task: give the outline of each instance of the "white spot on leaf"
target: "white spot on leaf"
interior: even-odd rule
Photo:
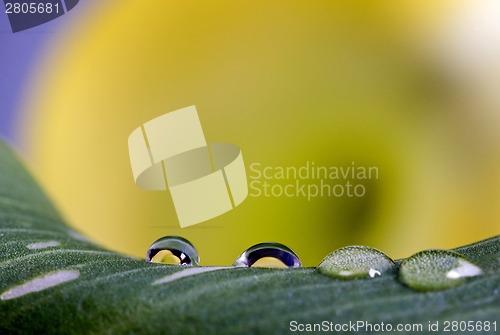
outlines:
[[[12,288],[6,291],[0,295],[0,300],[7,300],[17,298],[33,292],[38,292],[61,284],[76,279],[80,276],[80,272],[76,270],[62,270],[50,273],[43,276],[35,278],[21,285]]]
[[[33,243],[26,246],[27,248],[32,250],[49,248],[52,247],[56,247],[60,246],[60,243],[56,241],[50,241],[46,242],[43,242]]]
[[[201,273],[214,271],[218,270],[234,268],[232,267],[195,267],[193,268],[189,268],[185,270],[177,272],[173,274],[159,279],[154,282],[153,281],[153,285],[163,284],[166,283],[186,277],[199,274]]]
[[[74,231],[68,231],[68,235],[72,238],[77,240],[85,242],[89,242],[89,239],[83,235]]]

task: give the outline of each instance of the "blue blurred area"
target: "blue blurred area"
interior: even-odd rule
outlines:
[[[21,32],[13,33],[4,7],[2,4],[0,15],[0,137],[16,147],[16,129],[20,120],[20,108],[25,90],[29,88],[30,78],[43,58],[42,56],[46,47],[50,47],[51,43],[58,35],[58,33],[64,31],[64,24],[72,21],[76,19],[85,12],[82,5],[76,6],[73,10],[58,18],[38,26]],[[87,5],[90,3],[96,3],[93,1],[87,1]]]
[[[44,46],[56,35],[57,27],[60,23],[58,19],[48,23],[23,32],[12,33],[8,18],[2,5],[2,11],[0,14],[0,136],[12,144],[15,144],[16,136],[15,132],[16,124],[19,119],[19,109],[23,93],[29,82],[30,76],[37,64],[37,59],[39,58]]]

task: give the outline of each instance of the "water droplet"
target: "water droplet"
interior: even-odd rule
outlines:
[[[401,265],[399,271],[399,280],[410,288],[420,291],[426,291],[441,290],[460,285],[465,281],[467,277],[472,277],[482,274],[481,268],[463,256],[455,252],[443,250],[427,250],[418,253],[405,260]]]
[[[382,252],[373,248],[365,246],[349,246],[336,250],[325,257],[318,267],[318,272],[332,277],[344,279],[357,278],[371,278],[388,273],[394,273],[397,269],[392,259]]]
[[[192,244],[187,240],[178,236],[165,236],[155,241],[149,248],[146,255],[146,260],[149,262],[160,263],[174,265],[183,265],[187,266],[192,265],[197,266],[199,263],[199,258],[198,253]]]
[[[262,267],[285,268],[296,268],[302,266],[299,257],[290,249],[283,244],[272,242],[266,242],[264,243],[260,243],[253,246],[244,251],[236,260],[232,266],[245,267]]]

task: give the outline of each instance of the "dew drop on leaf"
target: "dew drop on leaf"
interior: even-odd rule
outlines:
[[[236,260],[233,265],[239,267],[261,267],[284,268],[294,268],[301,267],[301,262],[298,256],[289,248],[282,244],[274,242],[266,242],[257,244],[245,250]]]
[[[444,250],[427,250],[418,253],[405,260],[401,265],[399,271],[399,280],[407,286],[418,291],[430,291],[441,290],[460,285],[469,277],[473,277],[482,274],[481,268],[465,257],[455,252]]]
[[[349,246],[337,250],[326,256],[320,264],[317,269],[321,273],[336,278],[346,279],[357,278],[373,278],[388,273],[395,273],[396,266],[392,259],[382,252],[373,248],[365,246]]]
[[[188,266],[192,265],[197,266],[199,263],[199,256],[197,251],[193,245],[187,240],[179,236],[165,236],[155,241],[149,248],[146,254],[146,261],[156,263],[160,263],[174,265],[179,265]]]

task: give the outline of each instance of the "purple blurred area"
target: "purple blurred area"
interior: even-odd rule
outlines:
[[[24,31],[13,33],[3,3],[0,7],[0,121],[0,137],[16,147],[16,129],[20,120],[20,108],[25,90],[29,87],[30,79],[37,68],[46,48],[50,46],[60,32],[64,32],[64,26],[86,13],[84,9],[96,1],[87,1],[82,2],[72,10],[64,15],[46,23]]]
[[[38,59],[46,46],[55,36],[59,26],[64,17],[58,19],[22,32],[14,33],[12,31],[5,10],[2,5],[2,11],[0,14],[0,136],[11,144],[15,145],[16,136],[15,131],[19,113],[19,108],[24,90],[29,82],[31,74],[36,67]]]

